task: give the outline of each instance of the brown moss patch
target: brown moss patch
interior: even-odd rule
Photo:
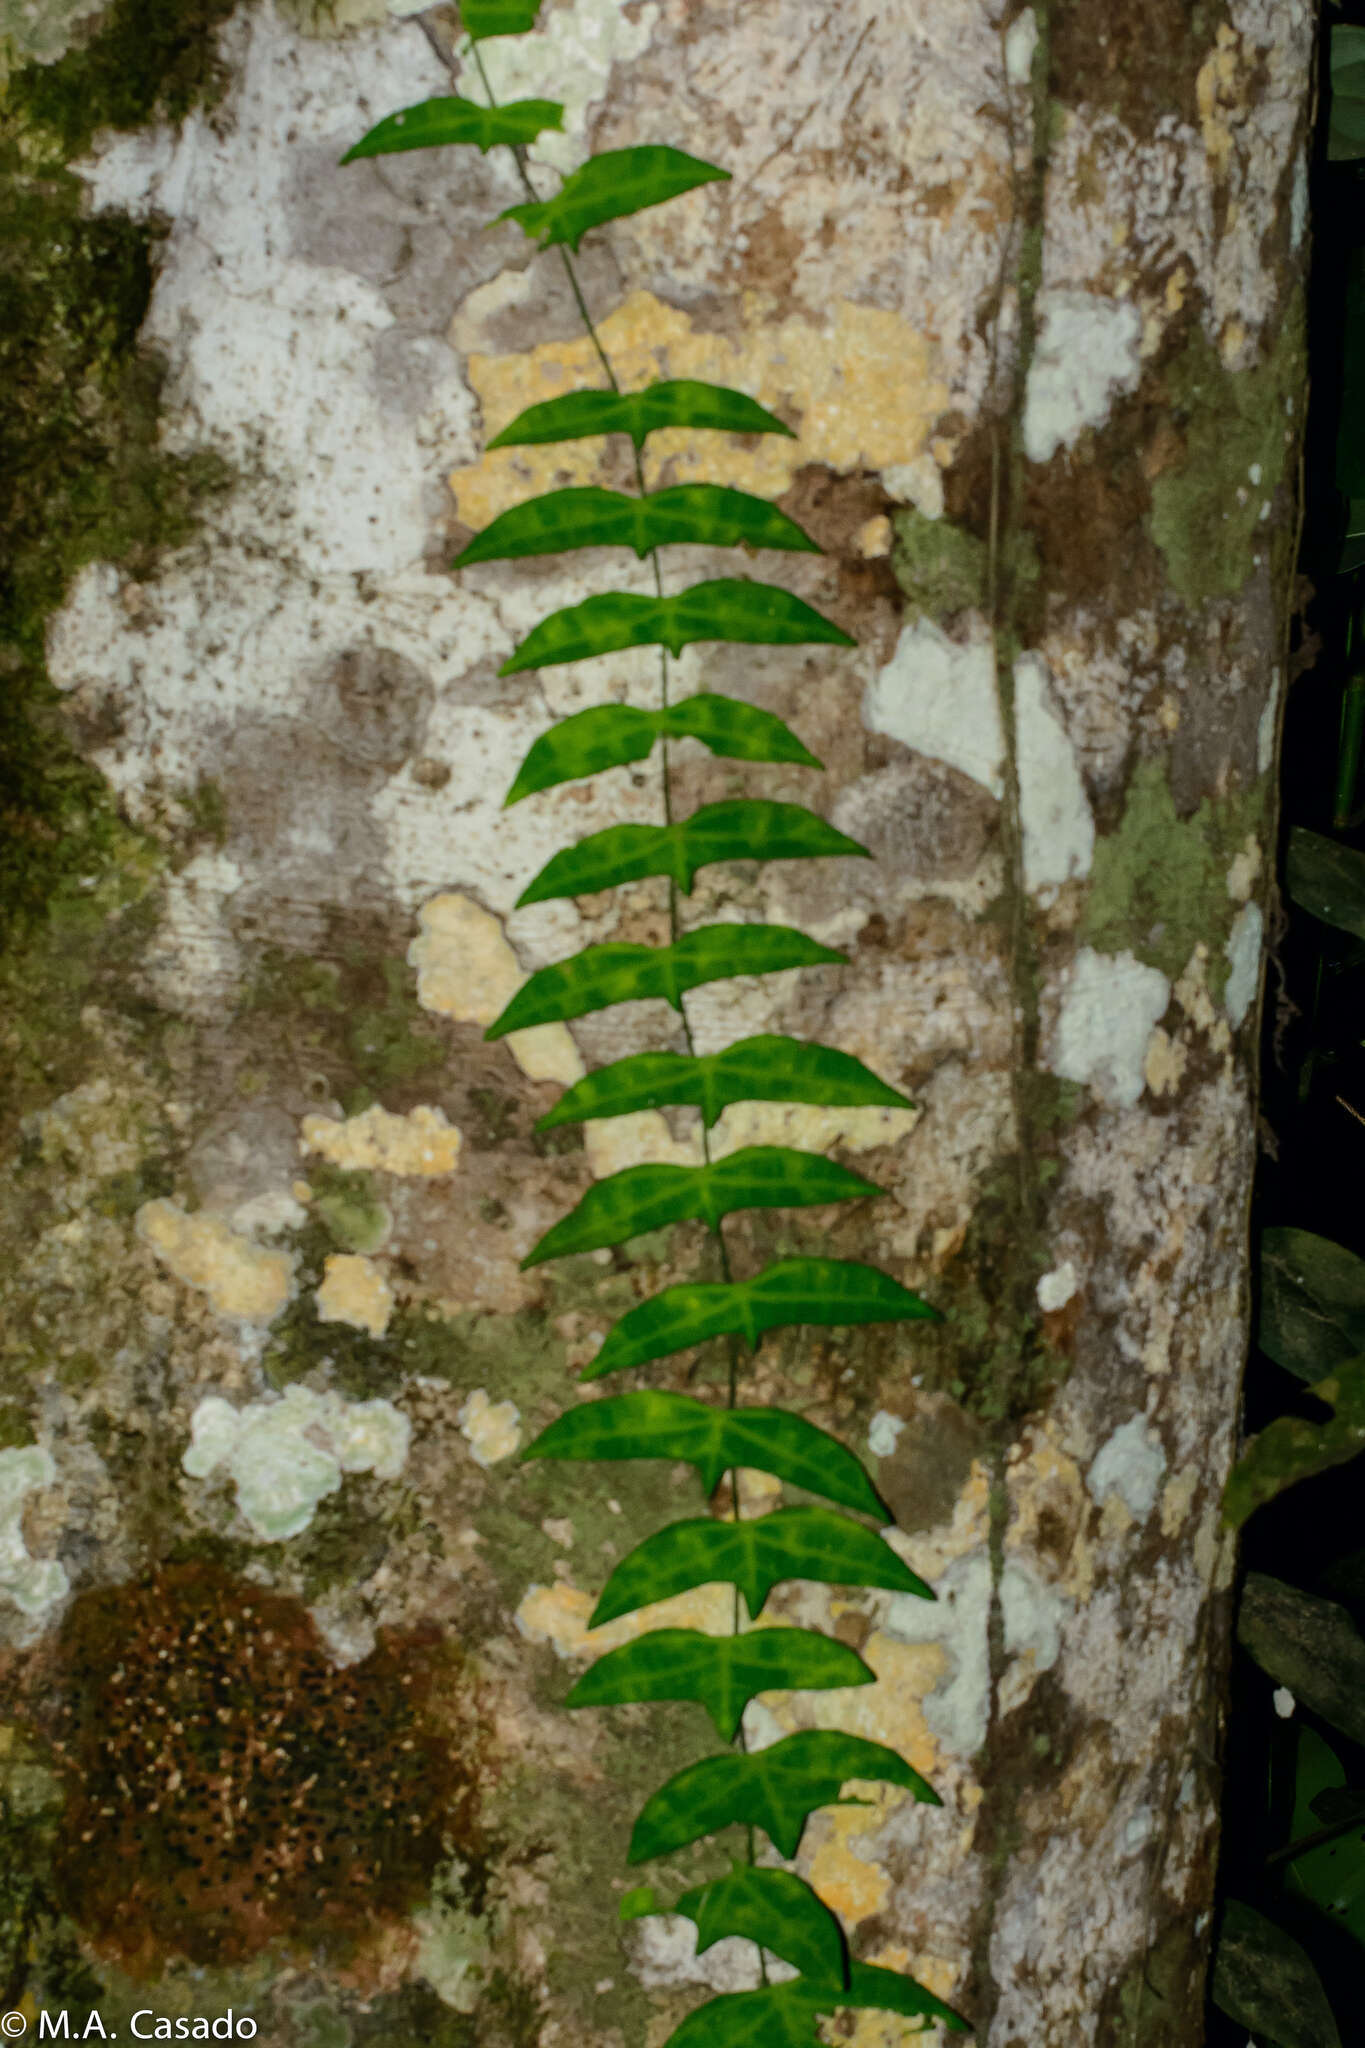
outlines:
[[[240,1962],[275,1939],[348,1949],[423,1897],[453,1840],[477,1867],[472,1758],[456,1752],[430,1715],[432,1693],[452,1694],[452,1656],[435,1634],[387,1635],[364,1662],[340,1670],[331,1663],[306,1608],[207,1563],[169,1567],[133,1583],[86,1592],[70,1608],[54,1648],[34,1663],[27,1686],[69,1785],[68,1807],[54,1877],[63,1907],[90,1938],[137,1974],[151,1974],[171,1954],[209,1965]]]
[[[1214,36],[1215,12],[1200,0],[1148,0],[1140,10],[1105,9],[1098,15],[1075,4],[1052,10],[1049,15],[1050,94],[1063,105],[1113,111],[1137,134],[1149,134],[1159,116],[1173,113],[1197,128],[1196,80],[1199,64]]]

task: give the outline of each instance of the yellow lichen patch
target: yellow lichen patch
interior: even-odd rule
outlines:
[[[719,1158],[751,1145],[782,1145],[822,1153],[837,1143],[856,1153],[894,1144],[915,1128],[923,1112],[872,1107],[821,1108],[795,1104],[748,1102],[728,1105],[711,1132],[711,1157]],[[701,1137],[695,1132],[676,1140],[659,1112],[640,1113],[597,1121],[585,1126],[585,1148],[592,1171],[599,1177],[638,1163],[701,1164]]]
[[[462,1139],[439,1108],[420,1105],[406,1115],[392,1114],[376,1104],[358,1115],[342,1120],[315,1114],[304,1117],[301,1129],[301,1150],[317,1152],[332,1165],[349,1170],[368,1169],[415,1177],[435,1177],[455,1171]]]
[[[378,1338],[385,1333],[394,1305],[394,1296],[382,1274],[368,1257],[351,1254],[332,1254],[325,1259],[323,1279],[314,1297],[320,1321],[342,1322]]]
[[[1005,1536],[1006,1553],[1020,1552],[1031,1561],[1041,1556],[1060,1566],[1054,1582],[1059,1592],[1083,1605],[1093,1588],[1093,1553],[1084,1533],[1090,1506],[1080,1465],[1056,1443],[1047,1425],[1027,1443],[1026,1454],[1009,1468],[1010,1517]]]
[[[1263,863],[1262,849],[1255,834],[1248,834],[1240,850],[1230,865],[1226,879],[1228,894],[1233,901],[1244,903],[1250,899]]]
[[[1188,1049],[1181,1040],[1174,1038],[1159,1025],[1154,1028],[1149,1041],[1144,1063],[1144,1078],[1153,1095],[1174,1094],[1181,1083],[1188,1060]]]
[[[1220,181],[1226,176],[1232,146],[1232,127],[1246,118],[1250,65],[1244,66],[1240,34],[1226,22],[1218,27],[1215,44],[1199,70],[1196,81],[1196,99],[1205,150],[1214,179]]]
[[[409,947],[408,960],[417,970],[417,1000],[426,1010],[485,1027],[493,1022],[527,978],[497,918],[472,899],[454,891],[433,897],[419,912],[420,934]],[[509,1034],[506,1043],[523,1072],[532,1080],[555,1080],[566,1086],[581,1078],[585,1070],[567,1026],[556,1023]]]
[[[925,447],[930,430],[949,402],[948,386],[935,371],[927,338],[893,311],[839,301],[820,325],[794,316],[775,321],[753,293],[743,299],[738,337],[698,331],[688,314],[638,290],[600,324],[601,340],[624,389],[633,390],[660,378],[693,378],[740,387],[796,426],[796,440],[765,434],[753,448],[681,429],[652,434],[644,452],[646,483],[653,488],[666,468],[673,482],[701,478],[773,497],[784,493],[798,469],[813,462],[843,471],[906,464]],[[468,355],[468,371],[490,439],[524,408],[600,380],[595,353],[587,339],[549,342],[523,354],[496,356],[478,353],[479,297],[453,326],[451,340]],[[598,481],[607,443],[589,439],[567,444],[493,451],[450,477],[460,521],[477,530],[512,504],[542,489]]]
[[[729,1587],[720,1584],[694,1589],[621,1617],[595,1630],[586,1626],[598,1595],[578,1589],[566,1580],[553,1586],[531,1585],[520,1603],[514,1618],[519,1631],[533,1642],[550,1642],[562,1657],[595,1657],[650,1630],[666,1627],[693,1628],[718,1634],[729,1633],[733,1610],[733,1595]]]
[[[459,1411],[460,1428],[477,1463],[486,1467],[513,1455],[521,1445],[520,1412],[511,1401],[493,1403],[483,1387],[473,1390]]]
[[[235,1233],[220,1216],[205,1212],[189,1214],[167,1199],[156,1199],[141,1206],[135,1217],[137,1232],[178,1278],[206,1293],[215,1312],[266,1325],[283,1307],[289,1298],[294,1265],[289,1253],[266,1249]]]
[[[858,531],[855,537],[855,545],[860,555],[868,560],[890,554],[893,536],[891,524],[887,515],[881,514],[870,518]]]
[[[890,1894],[890,1879],[884,1871],[857,1855],[850,1844],[872,1832],[885,1818],[895,1802],[882,1786],[869,1806],[825,1810],[816,1822],[814,1851],[804,1873],[822,1900],[849,1926],[884,1909]]]
[[[1232,1042],[1228,1024],[1217,1012],[1207,981],[1208,946],[1202,941],[1197,943],[1182,974],[1174,986],[1174,996],[1193,1026],[1198,1030],[1207,1033],[1211,1049],[1217,1053],[1227,1052]]]
[[[1194,1494],[1198,1487],[1201,1475],[1198,1468],[1191,1466],[1176,1474],[1167,1482],[1162,1495],[1160,1515],[1163,1536],[1170,1538],[1179,1532],[1188,1517]]]
[[[949,2001],[958,1982],[959,1966],[928,1951],[915,1956],[904,1943],[881,1945],[864,1959],[875,1966],[910,1976],[937,1997]],[[919,2030],[910,2030],[910,2023],[892,2014],[872,2010],[856,2013],[852,2032],[840,2036],[841,2048],[905,2048],[905,2043],[919,2037]]]

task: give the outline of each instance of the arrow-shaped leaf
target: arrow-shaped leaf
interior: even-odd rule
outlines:
[[[667,947],[617,941],[587,948],[567,960],[539,970],[530,977],[484,1034],[489,1041],[544,1022],[567,1020],[626,1000],[664,999],[678,1010],[687,990],[718,980],[843,961],[844,955],[784,926],[719,924],[695,928]]]
[[[884,1968],[853,1962],[849,1989],[813,1984],[803,1978],[747,1992],[721,1994],[694,2010],[670,2036],[664,2048],[823,2048],[815,2024],[817,2017],[844,2008],[883,2010],[939,2021],[954,2032],[970,2031],[965,2020],[915,1980]]]
[[[532,405],[487,443],[489,448],[535,445],[623,432],[629,433],[638,452],[650,432],[675,428],[751,433],[774,433],[795,439],[792,429],[746,394],[727,387],[696,380],[662,380],[636,392],[578,391]]]
[[[506,807],[543,789],[646,758],[659,737],[694,737],[719,756],[736,759],[791,762],[818,768],[823,765],[776,715],[717,693],[702,692],[658,710],[614,704],[595,706],[561,720],[532,745],[505,800]]]
[[[603,1655],[572,1687],[564,1704],[570,1708],[666,1700],[694,1700],[707,1709],[723,1741],[732,1741],[749,1700],[760,1693],[777,1689],[830,1689],[875,1683],[876,1674],[851,1648],[836,1639],[800,1628],[767,1628],[738,1635],[712,1636],[693,1629],[670,1628],[653,1631]]]
[[[767,501],[740,490],[708,483],[691,483],[670,487],[641,498],[593,486],[574,486],[538,496],[499,515],[468,544],[451,566],[461,569],[483,561],[515,559],[591,546],[630,546],[641,559],[658,546],[676,544],[753,547],[820,552],[819,546],[792,520]]]
[[[588,1624],[593,1629],[622,1615],[700,1585],[721,1581],[737,1585],[744,1594],[750,1617],[757,1618],[774,1584],[796,1578],[849,1586],[881,1587],[933,1599],[932,1590],[907,1567],[881,1536],[831,1509],[807,1506],[782,1509],[747,1521],[718,1521],[705,1516],[674,1522],[643,1541],[616,1566]]]
[[[850,1055],[829,1047],[779,1034],[763,1034],[741,1040],[713,1055],[695,1055],[667,1052],[633,1055],[590,1073],[567,1090],[556,1106],[537,1121],[537,1131],[581,1120],[677,1105],[699,1107],[709,1129],[728,1105],[735,1102],[764,1101],[798,1102],[818,1106],[867,1106],[913,1109],[915,1104]]]
[[[698,1167],[648,1163],[626,1168],[591,1185],[571,1212],[545,1234],[522,1262],[523,1270],[553,1259],[613,1245],[679,1221],[700,1220],[715,1228],[724,1216],[740,1208],[809,1206],[881,1193],[879,1187],[827,1157],[790,1147],[750,1146]]]
[[[543,789],[646,758],[659,737],[694,737],[715,755],[735,759],[791,762],[818,768],[822,765],[776,715],[718,693],[703,692],[656,710],[613,704],[592,707],[561,720],[532,745],[505,800],[506,807]]]
[[[852,856],[870,857],[866,848],[802,805],[757,799],[736,799],[702,806],[688,818],[664,825],[620,824],[588,836],[553,857],[520,895],[517,906],[591,893],[655,875],[669,875],[683,894],[690,894],[696,874],[702,866],[727,861]]]
[[[888,1523],[892,1519],[859,1459],[838,1440],[804,1418],[778,1408],[751,1407],[717,1408],[692,1397],[660,1390],[647,1389],[584,1403],[556,1418],[521,1454],[524,1459],[623,1460],[638,1458],[661,1458],[693,1464],[709,1497],[727,1469],[738,1467],[764,1471],[787,1483]]]
[[[696,1952],[703,1953],[719,1940],[735,1936],[752,1940],[811,1978],[848,1988],[850,1982],[846,1941],[839,1920],[804,1879],[790,1872],[735,1863],[730,1874],[685,1892],[673,1910],[693,1920],[697,1929]]]
[[[491,37],[525,32],[535,25],[540,0],[460,0],[460,14],[465,32],[475,41]]]
[[[739,1334],[754,1348],[766,1330],[801,1325],[832,1327],[895,1321],[942,1319],[924,1299],[872,1265],[849,1261],[796,1258],[776,1262],[748,1281],[722,1283],[682,1283],[665,1289],[625,1314],[613,1326],[596,1356],[580,1375],[582,1381],[596,1380],[613,1371],[633,1368],[719,1336]]]
[[[511,102],[495,109],[457,96],[439,96],[393,113],[370,129],[340,160],[343,165],[360,158],[455,144],[472,144],[485,153],[498,144],[518,146],[532,143],[541,132],[562,129],[563,107],[558,103],[539,99]]]
[[[668,597],[616,592],[604,593],[553,613],[538,624],[498,671],[501,676],[643,645],[662,645],[675,656],[694,641],[714,640],[748,644],[794,645],[819,642],[847,647],[857,643],[813,608],[781,587],[740,579],[712,579]]]
[[[542,248],[566,244],[576,252],[583,234],[596,225],[635,214],[710,182],[728,180],[731,173],[667,145],[641,145],[595,155],[566,178],[558,194],[548,201],[526,202],[506,209],[497,219],[514,219]]]
[[[929,1782],[891,1747],[860,1737],[830,1730],[801,1731],[757,1751],[711,1755],[677,1773],[649,1799],[635,1823],[629,1854],[631,1864],[667,1855],[733,1823],[762,1828],[784,1859],[795,1858],[807,1817],[820,1806],[865,1804],[840,1797],[844,1784],[852,1780],[885,1782],[907,1789],[921,1804],[942,1805]]]

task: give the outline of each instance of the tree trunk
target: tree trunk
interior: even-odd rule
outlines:
[[[699,1513],[690,1469],[517,1466],[615,1315],[700,1267],[691,1225],[555,1268],[518,1262],[590,1181],[638,1160],[693,1158],[691,1129],[656,1112],[589,1126],[580,1148],[531,1127],[587,1065],[668,1041],[670,1012],[641,1005],[487,1044],[482,1033],[527,972],[590,941],[663,937],[660,886],[516,911],[521,887],[565,837],[656,812],[644,768],[500,808],[525,749],[553,718],[607,696],[653,702],[649,651],[500,679],[498,667],[539,616],[623,580],[602,553],[449,572],[468,533],[538,487],[628,481],[618,442],[483,452],[518,409],[599,378],[558,261],[494,218],[522,196],[505,150],[337,160],[383,114],[476,83],[455,55],[453,10],[385,21],[381,4],[43,3],[12,37],[4,119],[10,287],[6,875],[17,925],[4,970],[11,1173],[4,1198],[0,1591],[10,1867],[0,1944],[7,2002],[145,2033],[158,2015],[251,2014],[264,2041],[658,2048],[701,1991],[750,1983],[747,1944],[696,1952],[687,1920],[616,1921],[635,1809],[708,1742],[697,1708],[560,1711],[607,1566],[671,1510]],[[1238,1430],[1261,955],[1305,379],[1301,309],[1312,13],[1304,3],[885,0],[547,0],[536,36],[485,46],[495,91],[565,102],[539,164],[650,140],[723,164],[732,181],[588,235],[582,287],[625,386],[660,375],[742,385],[796,435],[659,442],[669,482],[704,476],[774,497],[822,546],[781,578],[858,638],[857,649],[690,649],[682,686],[727,689],[784,716],[829,771],[816,801],[876,859],[707,869],[687,919],[770,917],[842,949],[847,967],[698,992],[702,1049],[774,1029],[844,1047],[915,1098],[914,1112],[747,1110],[726,1140],[831,1147],[888,1192],[878,1203],[738,1227],[743,1252],[826,1251],[879,1263],[945,1312],[937,1327],[781,1333],[744,1393],[796,1407],[866,1456],[936,1604],[788,1584],[771,1611],[835,1628],[879,1674],[874,1687],[750,1708],[749,1737],[832,1723],[894,1745],[938,1788],[941,1810],[881,1786],[808,1826],[798,1866],[850,1927],[855,1955],[917,1975],[998,2048],[1198,2043],[1210,1932],[1231,1553],[1218,1509]],[[686,806],[731,792],[729,765],[678,753]],[[810,797],[785,769],[757,769],[746,789]],[[847,2038],[867,2048],[899,2037],[866,2013]]]

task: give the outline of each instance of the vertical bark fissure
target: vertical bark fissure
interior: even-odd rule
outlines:
[[[1001,1994],[990,1964],[994,1927],[1008,1864],[1019,1837],[1018,1784],[990,1769],[997,1740],[998,1703],[1008,1661],[1002,1592],[1009,1507],[1006,1461],[1017,1425],[1018,1402],[1027,1382],[1037,1320],[1034,1253],[1042,1230],[1043,1193],[1032,1129],[1039,1050],[1038,954],[1031,923],[1025,873],[1014,662],[1019,649],[1017,577],[1025,460],[1022,437],[1025,392],[1037,336],[1036,298],[1041,278],[1049,125],[1049,22],[1047,0],[1034,0],[1037,34],[1028,86],[1020,93],[1005,66],[1004,99],[1012,169],[1012,212],[990,324],[991,385],[999,393],[1003,309],[1012,287],[1017,303],[1017,343],[1006,408],[997,414],[992,428],[987,578],[987,610],[1003,749],[1001,823],[1005,854],[1004,897],[1012,1046],[1010,1071],[1014,1145],[1011,1195],[1013,1250],[999,1305],[1005,1334],[994,1361],[996,1417],[988,1450],[990,1473],[987,1527],[990,1591],[987,1619],[988,1722],[979,1761],[983,1781],[994,1781],[983,1905],[973,1946],[973,1975],[978,1986],[977,2037],[986,2041]],[[1019,104],[1023,100],[1028,123],[1027,162],[1020,164]]]

